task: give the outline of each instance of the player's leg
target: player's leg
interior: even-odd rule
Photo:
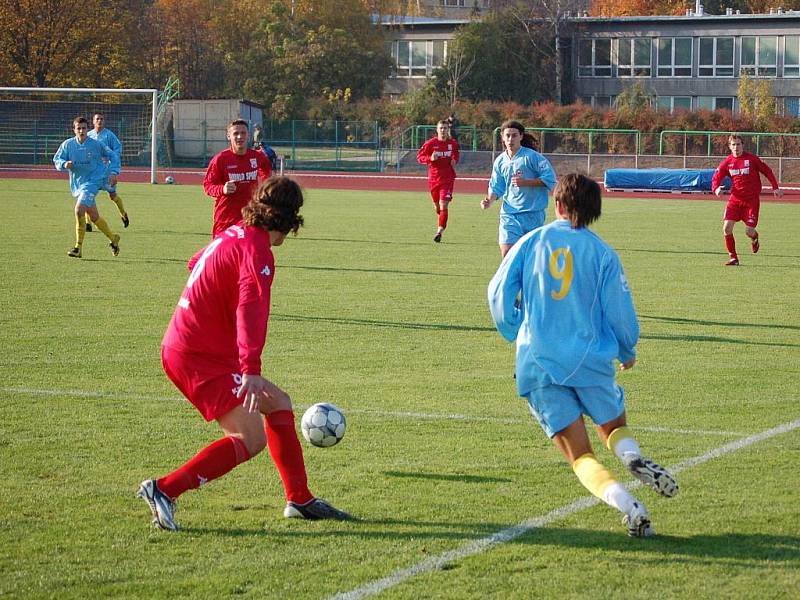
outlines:
[[[100,215],[93,197],[91,211],[88,213],[93,223],[109,240],[109,246],[114,256],[118,255],[120,250],[119,248],[120,236],[113,233],[106,221]]]
[[[725,264],[727,266],[738,266],[739,264],[735,241],[733,233],[734,226],[737,221],[741,220],[742,217],[739,205],[729,200],[726,205],[723,220],[723,233],[725,246],[730,258]]]
[[[247,413],[243,408],[237,394],[241,381],[236,365],[231,365],[230,370],[222,369],[216,361],[205,364],[202,358],[186,354],[164,347],[162,351],[162,363],[165,373],[181,392],[198,410],[207,421],[217,420],[227,435],[205,447],[188,461],[164,477],[142,481],[137,495],[147,501],[153,515],[153,523],[163,529],[174,530],[178,528],[174,520],[175,500],[185,492],[220,477],[259,452],[266,445],[261,416],[256,413]]]
[[[266,432],[267,446],[271,457],[279,472],[284,488],[287,504],[284,510],[284,516],[288,518],[323,519],[331,519],[346,520],[351,518],[349,514],[335,508],[325,501],[316,497],[309,491],[303,454],[295,425],[295,417],[290,397],[285,391],[275,385],[260,401],[259,410],[264,416],[264,423],[261,430]]]
[[[85,215],[85,231],[88,232],[92,232],[93,230],[92,223],[90,218],[87,213],[87,215]]]
[[[114,202],[117,207],[124,228],[126,228],[129,226],[130,222],[129,218],[124,206],[121,196],[116,192],[116,188],[108,190],[109,195],[110,199]]]
[[[760,248],[760,244],[759,235],[757,230],[760,202],[758,202],[754,205],[750,206],[744,218],[745,234],[751,239],[751,249],[754,254],[758,252]]]
[[[441,241],[443,233],[447,226],[449,211],[449,205],[451,200],[450,193],[446,191],[444,191],[445,196],[439,200],[439,209],[437,229],[436,233],[433,239],[437,243]]]
[[[76,258],[81,258],[82,254],[82,245],[85,237],[86,207],[81,203],[82,197],[79,197],[74,207],[76,240],[75,245],[67,254],[71,257]]]
[[[550,438],[570,463],[576,476],[584,487],[604,502],[620,511],[624,515],[623,522],[628,529],[629,535],[638,537],[647,536],[653,533],[648,514],[644,506],[626,490],[596,458],[593,453],[584,422],[579,399],[575,389],[563,386],[551,385],[531,392],[527,398],[532,413]]]

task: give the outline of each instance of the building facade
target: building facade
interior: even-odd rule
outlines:
[[[741,72],[753,78],[769,80],[779,113],[800,117],[800,12],[772,14],[737,14],[599,18],[595,17],[579,17],[571,19],[572,87],[576,99],[595,106],[609,106],[622,90],[639,81],[661,109],[727,109],[735,112],[739,110],[737,92]]]
[[[639,81],[660,110],[728,109],[735,112],[740,109],[737,94],[741,72],[753,78],[769,80],[779,114],[800,117],[800,12],[776,12],[772,14],[732,14],[725,15],[688,14],[681,16],[602,17],[574,16],[567,19],[562,45],[564,64],[570,66],[565,76],[566,101],[580,100],[593,106],[609,106],[624,89]],[[384,17],[383,25],[394,68],[385,85],[385,95],[400,100],[405,92],[422,87],[433,71],[446,61],[448,48],[457,28],[480,16],[472,9],[469,17],[454,18],[452,13],[442,17]]]

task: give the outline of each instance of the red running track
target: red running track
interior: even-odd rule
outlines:
[[[296,179],[303,187],[314,189],[362,190],[379,192],[384,191],[407,191],[424,193],[428,192],[427,179],[424,175],[401,175],[394,173],[366,173],[338,172],[290,171],[286,174]],[[59,179],[66,179],[66,175],[47,167],[9,165],[0,167],[0,178]],[[619,191],[605,192],[608,197],[633,198],[650,198],[696,200],[716,200],[710,192],[674,193]],[[159,181],[163,181],[166,176],[172,176],[177,184],[190,185],[201,185],[205,169],[160,169],[158,175]],[[489,178],[471,177],[461,177],[456,180],[455,193],[485,194]],[[786,186],[783,199],[775,199],[770,190],[766,188],[762,193],[762,201],[767,202],[800,203],[800,186]],[[120,178],[120,182],[133,182],[146,183],[150,181],[150,171],[145,168],[125,169]]]

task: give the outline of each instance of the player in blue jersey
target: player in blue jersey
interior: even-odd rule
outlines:
[[[88,132],[88,136],[99,141],[105,145],[117,155],[121,167],[122,149],[122,144],[116,135],[109,129],[105,127],[105,117],[103,113],[95,113],[93,117],[93,122],[94,128]],[[125,209],[122,199],[117,192],[116,185],[111,185],[109,181],[100,188],[108,193],[110,198],[116,205],[124,228],[128,227],[130,222],[129,217]],[[91,225],[87,219],[87,231],[91,231]],[[109,169],[108,176],[112,174],[110,167],[110,162],[108,162]],[[119,176],[119,168],[114,175]]]
[[[621,512],[630,536],[641,537],[654,533],[647,510],[595,459],[582,415],[588,415],[596,426],[600,438],[636,478],[667,498],[678,493],[678,484],[667,470],[644,457],[626,424],[623,389],[615,383],[615,358],[623,371],[635,365],[639,326],[631,295],[619,257],[609,245],[586,227],[601,215],[601,197],[598,183],[582,175],[568,174],[559,181],[554,194],[557,220],[522,237],[507,254],[488,287],[489,307],[497,329],[506,340],[516,342],[516,383],[519,395],[527,399],[532,414],[572,466],[580,482],[597,497]]]
[[[96,205],[96,194],[107,181],[112,186],[116,184],[116,174],[119,170],[119,159],[115,153],[102,143],[88,137],[88,120],[83,117],[76,117],[73,122],[75,137],[65,140],[60,146],[53,158],[54,165],[58,171],[69,171],[69,177],[71,193],[76,199],[75,209],[76,225],[76,246],[68,252],[68,256],[81,259],[83,242],[85,234],[85,215],[89,215],[94,225],[108,237],[113,256],[118,256],[120,236],[113,233],[104,219],[99,215]]]
[[[525,234],[543,225],[548,201],[548,192],[552,190],[556,183],[556,175],[551,164],[542,154],[522,143],[525,132],[524,126],[517,121],[509,120],[502,124],[500,130],[505,150],[495,159],[486,198],[481,201],[481,208],[486,209],[498,198],[504,199],[500,212],[499,241],[501,256],[505,256],[513,245]]]

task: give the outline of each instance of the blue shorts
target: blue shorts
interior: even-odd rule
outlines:
[[[499,235],[498,242],[501,244],[508,244],[512,245],[529,232],[544,225],[546,210],[539,210],[510,214],[500,213],[499,230]]]
[[[624,390],[615,382],[608,386],[584,387],[569,387],[552,384],[531,391],[526,397],[530,411],[550,438],[577,420],[582,415],[588,415],[596,425],[602,425],[620,416],[624,410]]]
[[[85,190],[79,193],[78,200],[79,204],[87,208],[91,208],[96,206],[96,198],[97,190]]]

